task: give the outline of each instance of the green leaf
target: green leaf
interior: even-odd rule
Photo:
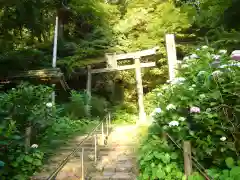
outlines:
[[[41,166],[42,164],[43,163],[39,160],[37,159],[33,161],[33,165],[37,166]]]
[[[168,173],[170,173],[172,168],[171,164],[170,164],[165,167],[165,171]]]
[[[26,176],[21,174],[18,175],[13,177],[14,180],[26,180]]]
[[[166,164],[168,164],[170,161],[170,155],[167,153],[166,153],[161,160]]]
[[[24,157],[24,160],[29,163],[32,163],[33,162],[33,158],[32,157],[27,155],[27,156]]]
[[[238,166],[240,166],[240,160],[238,160],[237,163]]]
[[[144,161],[148,161],[152,159],[153,158],[153,154],[152,153],[147,155],[146,155],[144,159]]]
[[[151,167],[155,167],[155,163],[153,161],[151,164]]]
[[[146,179],[150,178],[149,177],[148,173],[146,172],[143,173],[143,178]]]
[[[164,154],[156,151],[153,153],[156,158],[160,160],[163,158]]]
[[[236,166],[232,168],[230,172],[230,177],[235,177],[233,178],[240,177],[240,167]]]
[[[226,178],[229,177],[229,170],[223,170],[223,172],[222,172],[224,177]]]
[[[235,163],[233,158],[232,157],[228,157],[225,161],[226,164],[228,168],[232,168],[234,166],[234,162]]]
[[[178,158],[178,154],[174,152],[172,153],[171,154],[171,159],[175,160],[176,159]]]
[[[12,139],[16,140],[20,140],[21,138],[21,136],[15,135],[11,137],[13,138]]]
[[[12,161],[11,166],[16,167],[18,166],[18,164],[15,160],[15,162],[13,162]]]
[[[165,175],[165,173],[162,169],[158,169],[156,174],[159,179],[162,179],[160,178],[164,179]]]
[[[34,153],[33,156],[38,158],[41,159],[42,159],[42,154],[40,153]]]
[[[157,140],[159,139],[159,137],[155,135],[152,135],[153,138]]]

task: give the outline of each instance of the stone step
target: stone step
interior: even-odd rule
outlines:
[[[101,173],[93,173],[89,175],[89,179],[92,180],[134,180],[138,179],[131,173],[117,172],[103,172]]]
[[[50,173],[48,172],[41,172],[43,173],[38,173],[30,178],[32,179],[30,180],[45,180],[49,177]]]
[[[81,177],[82,173],[82,169],[81,160],[79,159],[72,159],[74,160],[70,160],[62,169],[58,174],[56,180],[67,180],[73,178],[77,178]],[[48,166],[40,173],[35,173],[37,174],[32,177],[32,180],[45,180],[55,171],[59,164],[55,164],[55,166]],[[92,161],[88,161],[84,162],[84,169],[85,175],[87,172],[91,172],[96,171],[96,167],[94,166]]]
[[[115,145],[117,146],[105,145],[106,146],[99,145],[98,148],[102,151],[108,151],[123,150],[133,150],[133,151],[137,150],[137,146],[133,145],[135,146],[131,145],[132,146],[128,145]]]

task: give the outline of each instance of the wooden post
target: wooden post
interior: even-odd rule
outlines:
[[[103,120],[102,124],[101,128],[102,127],[101,131],[102,129],[102,137],[101,142],[103,146],[104,144],[104,122]]]
[[[31,141],[31,132],[32,128],[31,130],[31,126],[30,122],[27,128],[26,126],[25,133],[25,152],[27,153],[29,151],[31,144],[30,145]]]
[[[186,177],[190,176],[192,172],[192,165],[191,150],[191,145],[190,141],[184,141],[183,143],[183,147],[184,163],[184,168]]]
[[[92,79],[91,70],[91,66],[87,66],[87,88],[86,86],[87,92],[87,97],[86,108],[86,112],[87,116],[91,116],[91,83]]]
[[[55,22],[56,20],[55,25],[54,40],[53,52],[52,67],[52,68],[56,68],[57,53],[57,49],[58,33],[58,17],[57,15]],[[52,103],[55,104],[55,92],[54,88],[55,86],[56,85],[52,84],[53,90],[51,97],[52,95]]]
[[[95,134],[94,137],[94,148],[95,146],[94,151],[94,161],[96,165],[97,161],[97,134]]]
[[[82,176],[82,180],[86,179],[85,178],[85,177],[84,173],[85,175],[84,170],[84,148],[82,148],[81,157],[81,164],[82,174],[81,178]]]
[[[146,121],[146,116],[144,108],[143,91],[142,79],[141,70],[140,58],[136,58],[134,59],[135,61],[135,67],[136,79],[137,87],[138,97],[139,113],[139,122],[137,123],[141,123]]]
[[[167,34],[166,37],[166,44],[167,54],[169,70],[169,79],[170,81],[174,79],[175,77],[176,71],[175,73],[175,68],[177,63],[177,59],[176,48],[175,43],[174,34]]]

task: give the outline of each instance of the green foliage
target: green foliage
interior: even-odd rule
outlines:
[[[29,85],[24,83],[20,85],[15,89],[16,88],[14,88],[6,93],[1,94],[1,101],[0,105],[2,117],[6,119],[10,119],[16,122],[19,129],[21,131],[31,123],[31,124],[36,125],[34,124],[40,125],[43,127],[50,122],[52,112],[52,108],[47,107],[47,103],[49,102],[49,96],[52,91],[52,89],[48,87],[44,86],[37,86]]]
[[[44,152],[45,152],[45,156],[44,159],[47,160],[49,156],[53,155],[51,154],[56,154],[56,152],[61,146],[65,146],[67,141],[74,136],[83,134],[92,128],[96,126],[96,125],[99,121],[99,119],[93,119],[90,121],[87,119],[72,119],[68,117],[60,117],[56,119],[53,124],[46,129],[39,139],[40,145],[39,149]]]
[[[208,175],[215,180],[236,180],[240,178],[240,168],[239,164],[236,163],[233,159],[234,158],[229,157],[225,160],[227,167],[227,169],[222,169],[224,170],[217,168],[212,168],[207,170]]]
[[[69,117],[61,117],[62,108],[58,106],[54,106],[49,100],[52,89],[45,86],[35,86],[27,84],[22,84],[5,93],[0,94],[1,101],[0,104],[0,115],[1,120],[0,125],[0,176],[2,180],[13,179],[20,180],[22,179],[27,180],[33,173],[41,168],[44,160],[50,156],[58,147],[64,143],[64,139],[71,137],[74,135],[84,133],[91,127],[96,125],[96,119],[92,119],[90,122],[85,119],[72,119]],[[33,144],[29,151],[25,152],[24,143],[25,136],[24,136],[26,127],[30,126],[32,127],[32,131],[30,139],[31,143],[36,143],[38,144]],[[72,100],[75,104],[79,99],[81,103],[82,97],[75,92],[73,92]],[[98,113],[103,113],[99,108]]]
[[[205,180],[203,176],[202,176],[198,173],[193,173],[190,175],[191,176],[187,178],[190,180]]]
[[[136,105],[133,103],[125,103],[120,105],[119,105],[113,108],[113,112],[112,116],[113,120],[113,123],[118,124],[123,124],[127,123],[128,124],[135,123],[137,121],[138,117],[137,112],[139,111],[136,109]]]
[[[34,129],[33,133],[40,135],[45,128],[49,126],[53,122],[54,112],[52,107],[52,103],[48,102],[50,93],[52,92],[51,88],[44,86],[35,86],[27,84],[22,84],[15,88],[5,93],[1,93],[0,96],[1,100],[0,105],[0,113],[1,117],[0,130],[0,142],[1,146],[0,151],[0,157],[2,166],[0,174],[2,179],[28,179],[29,176],[37,170],[42,166],[43,153],[35,149],[31,148],[29,152],[24,153],[24,140],[25,128],[30,126]],[[33,140],[37,138],[36,136],[32,138]]]
[[[151,92],[147,98],[150,102],[147,103],[150,108],[154,106],[157,107],[151,114],[154,121],[149,131],[161,133],[165,132],[171,135],[177,144],[181,144],[185,140],[190,140],[192,145],[192,152],[194,157],[206,168],[214,166],[224,167],[225,158],[228,169],[235,166],[234,159],[238,158],[239,146],[238,136],[239,128],[239,103],[240,78],[239,63],[230,59],[225,50],[216,51],[204,45],[201,49],[197,49],[191,56],[185,57],[183,62],[178,68],[178,76],[168,84],[158,88]],[[178,152],[177,147],[173,152]],[[199,179],[196,174],[195,179]],[[147,145],[150,143],[147,139]],[[157,152],[165,152],[160,150]],[[234,158],[226,158],[230,156]],[[150,166],[149,162],[146,166]]]
[[[12,179],[17,180],[24,180],[28,179],[30,175],[32,175],[35,171],[39,170],[42,165],[43,155],[44,155],[43,152],[40,151],[34,148],[32,148],[30,152],[28,154],[24,154],[19,150],[20,151],[16,151],[15,157],[10,159],[11,160],[10,167],[8,168],[12,168],[12,175],[8,176],[10,175],[6,176],[9,178],[11,177]]]
[[[168,85],[165,85],[157,92],[155,97],[157,101],[156,105],[162,109],[162,113],[156,113],[155,120],[158,127],[163,127],[162,131],[167,131],[177,139],[178,143],[184,140],[192,140],[193,150],[193,154],[199,159],[209,165],[209,158],[215,164],[220,165],[226,155],[236,156],[239,148],[237,139],[238,125],[238,116],[239,112],[238,108],[239,100],[236,100],[239,96],[239,64],[229,60],[227,55],[219,53],[220,65],[213,65],[215,56],[213,49],[209,48],[194,52],[197,58],[190,58],[181,65],[178,76],[175,81]],[[194,109],[198,109],[195,113],[190,111],[194,111]]]
[[[71,92],[70,103],[66,104],[65,107],[65,111],[64,111],[66,115],[73,119],[79,119],[87,116],[86,112],[87,98],[87,94],[85,93],[74,91]],[[104,116],[106,112],[106,108],[108,107],[108,103],[105,99],[98,96],[92,95],[90,103],[91,113],[92,116],[95,117],[102,117]]]
[[[164,179],[168,180],[175,179],[183,179],[184,174],[183,173],[183,168],[182,170],[183,164],[179,162],[182,161],[180,157],[181,155],[177,152],[175,152],[175,150],[173,146],[166,141],[161,139],[161,138],[156,135],[149,135],[147,139],[143,141],[139,154],[138,159],[140,167],[140,174],[139,179],[144,179],[142,180],[149,179],[150,177],[151,180],[158,179]]]

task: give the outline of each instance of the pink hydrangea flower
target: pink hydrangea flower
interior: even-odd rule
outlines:
[[[231,57],[233,60],[238,60],[236,61],[240,60],[240,50],[236,50],[232,52]]]
[[[200,113],[200,108],[198,107],[191,107],[190,110],[191,113]]]

